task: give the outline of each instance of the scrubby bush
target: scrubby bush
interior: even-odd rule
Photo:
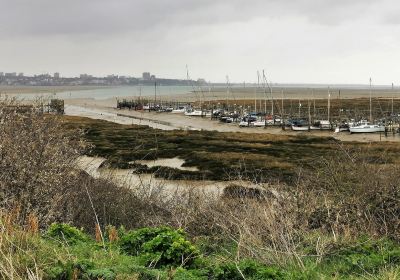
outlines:
[[[116,275],[115,272],[109,269],[93,269],[86,271],[82,276],[83,279],[94,280],[102,279],[103,280],[112,280],[116,279]]]
[[[66,217],[62,206],[64,195],[74,181],[71,167],[75,164],[77,158],[86,146],[80,137],[80,133],[76,130],[64,130],[59,117],[43,114],[40,104],[25,106],[16,101],[8,100],[0,100],[0,152],[1,156],[0,165],[0,208],[5,209],[20,208],[18,221],[21,225],[27,218],[29,214],[35,214],[42,228],[55,221]]]
[[[80,242],[86,242],[90,241],[90,238],[84,233],[80,230],[68,224],[60,223],[53,223],[48,229],[46,235],[47,237],[67,242],[67,243],[72,245],[76,244]]]
[[[123,236],[119,242],[119,246],[123,252],[130,255],[138,256],[140,255],[146,263],[155,267],[168,266],[189,266],[198,255],[198,251],[194,245],[186,239],[184,231],[180,229],[176,230],[169,227],[160,227],[156,228],[144,228],[130,232]]]
[[[376,240],[364,238],[363,238],[347,244],[339,243],[333,244],[327,253],[325,260],[325,265],[328,267],[335,267],[336,272],[341,275],[346,275],[356,273],[362,273],[366,272],[371,273],[376,273],[383,267],[395,266],[400,264],[400,247],[394,242],[387,239]]]
[[[215,265],[211,268],[211,272],[213,276],[213,279],[220,280],[240,280],[244,278],[246,279],[261,280],[275,279],[276,280],[285,279],[284,274],[277,268],[262,265],[254,261],[250,260],[244,260],[238,263],[231,262],[227,262],[217,265]]]

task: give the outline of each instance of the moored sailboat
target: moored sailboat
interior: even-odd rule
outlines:
[[[362,124],[355,126],[349,128],[351,134],[352,133],[370,133],[381,132],[385,132],[385,128],[383,125],[366,123],[367,124]]]
[[[380,124],[375,124],[369,123],[372,122],[372,80],[370,77],[370,115],[369,120],[370,122],[363,122],[354,126],[349,127],[350,133],[368,133],[385,132],[385,126],[384,126]]]

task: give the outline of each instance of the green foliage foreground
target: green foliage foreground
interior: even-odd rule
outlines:
[[[213,279],[217,280],[264,279],[400,279],[400,247],[397,243],[384,239],[377,240],[363,239],[350,242],[339,241],[333,242],[323,258],[313,255],[302,257],[302,265],[296,264],[281,266],[274,264],[265,264],[249,259],[237,259],[234,245],[211,254],[205,250],[204,241],[199,241],[192,243],[181,229],[173,229],[168,227],[146,228],[127,232],[123,230],[118,231],[118,240],[102,242],[97,242],[82,231],[66,224],[53,224],[46,233],[40,236],[25,233],[9,235],[2,231],[2,240],[10,240],[10,249],[13,253],[13,267],[22,274],[27,271],[36,271],[44,279],[102,279],[106,280],[121,279],[177,279],[202,280]],[[5,271],[0,269],[1,277],[6,280]],[[4,241],[1,249],[3,253],[6,249]],[[5,260],[1,259],[2,266]],[[311,249],[307,247],[304,252]]]

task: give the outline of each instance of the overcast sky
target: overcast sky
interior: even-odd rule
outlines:
[[[43,73],[61,72],[61,76],[74,76],[84,72],[101,76],[109,74],[140,76],[143,71],[149,71],[160,77],[186,78],[186,65],[188,65],[192,79],[203,78],[207,80],[224,82],[228,74],[231,81],[257,81],[256,71],[264,68],[270,81],[277,82],[306,83],[367,83],[371,75],[375,84],[400,84],[400,2],[393,0],[172,0],[0,0],[0,71],[8,72]]]

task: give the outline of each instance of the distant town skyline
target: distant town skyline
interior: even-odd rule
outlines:
[[[62,76],[61,72],[56,72],[52,74],[47,73],[43,74],[35,74],[29,75],[22,72],[0,72],[0,85],[13,86],[68,86],[87,85],[108,86],[131,85],[178,85],[195,86],[208,84],[204,79],[200,78],[196,80],[180,79],[172,79],[159,77],[149,72],[143,72],[141,76],[134,76],[111,74],[104,76],[98,77],[92,74],[84,73],[71,77]]]
[[[147,69],[162,77],[185,79],[188,64],[191,77],[200,77],[213,82],[225,82],[227,74],[231,82],[257,82],[256,70],[265,69],[268,80],[281,83],[366,84],[371,76],[376,84],[400,84],[400,70],[397,64],[400,59],[400,4],[394,0],[375,1],[371,0],[300,0],[296,1],[284,0],[171,0],[167,1],[155,0],[142,1],[136,0],[91,0],[81,1],[19,0],[15,1],[3,1],[0,11],[0,66],[7,71],[23,71],[28,74],[61,72],[65,77],[75,77],[81,73],[90,73],[95,76],[106,76],[110,73],[119,73],[123,75],[139,75]]]

